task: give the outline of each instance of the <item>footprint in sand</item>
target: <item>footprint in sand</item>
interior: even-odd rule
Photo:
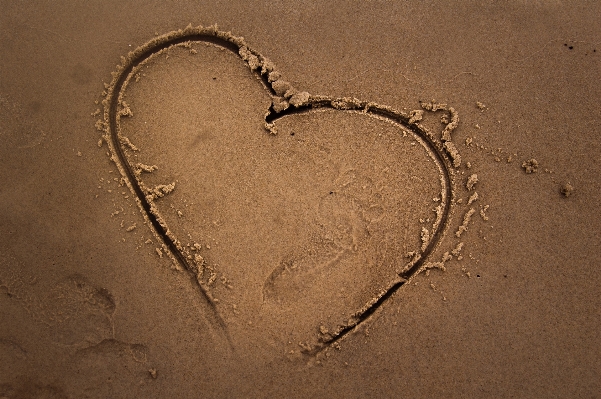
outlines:
[[[24,274],[19,262],[15,258],[5,254],[0,260],[0,292],[4,292],[4,299],[17,304],[45,330],[45,337],[57,345],[75,349],[89,346],[114,336],[113,314],[116,308],[114,298],[108,290],[96,286],[83,276],[78,274],[74,274],[46,287],[47,281],[41,281],[38,276]]]

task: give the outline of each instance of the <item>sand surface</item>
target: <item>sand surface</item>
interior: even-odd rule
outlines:
[[[601,390],[600,200],[601,41],[601,7],[593,2],[424,3],[420,2],[255,2],[241,5],[189,2],[105,2],[96,4],[0,2],[0,188],[0,398],[251,397],[599,397]]]

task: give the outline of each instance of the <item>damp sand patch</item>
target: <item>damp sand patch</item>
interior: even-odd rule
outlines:
[[[211,28],[188,28],[155,38],[123,59],[105,93],[104,119],[97,122],[115,162],[159,243],[156,254],[167,254],[179,269],[189,272],[198,286],[215,329],[233,339],[232,346],[249,347],[262,338],[285,345],[302,343],[301,350],[311,355],[338,341],[377,309],[406,282],[433,263],[429,261],[447,234],[456,209],[465,206],[456,202],[455,169],[463,165],[451,134],[459,124],[458,111],[433,102],[410,114],[364,100],[316,95],[297,90],[284,80],[271,61],[248,47],[243,39]],[[443,126],[437,134],[421,124],[424,114],[442,113]],[[447,253],[459,244],[449,240]]]

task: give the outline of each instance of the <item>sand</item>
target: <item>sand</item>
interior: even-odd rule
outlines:
[[[28,5],[2,4],[0,92],[1,183],[0,310],[0,397],[486,397],[599,397],[601,374],[599,276],[599,145],[596,133],[599,117],[599,6],[538,3],[424,5],[386,2],[285,4],[274,1],[249,5],[113,3],[90,6],[62,3]]]

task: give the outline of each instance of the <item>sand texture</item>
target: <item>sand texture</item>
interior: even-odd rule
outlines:
[[[599,397],[601,390],[600,202],[601,38],[600,7],[593,3],[529,2],[488,3],[356,2],[255,2],[243,5],[188,2],[107,2],[92,5],[67,2],[43,4],[2,2],[0,20],[0,167],[0,398],[253,397],[552,397]]]

